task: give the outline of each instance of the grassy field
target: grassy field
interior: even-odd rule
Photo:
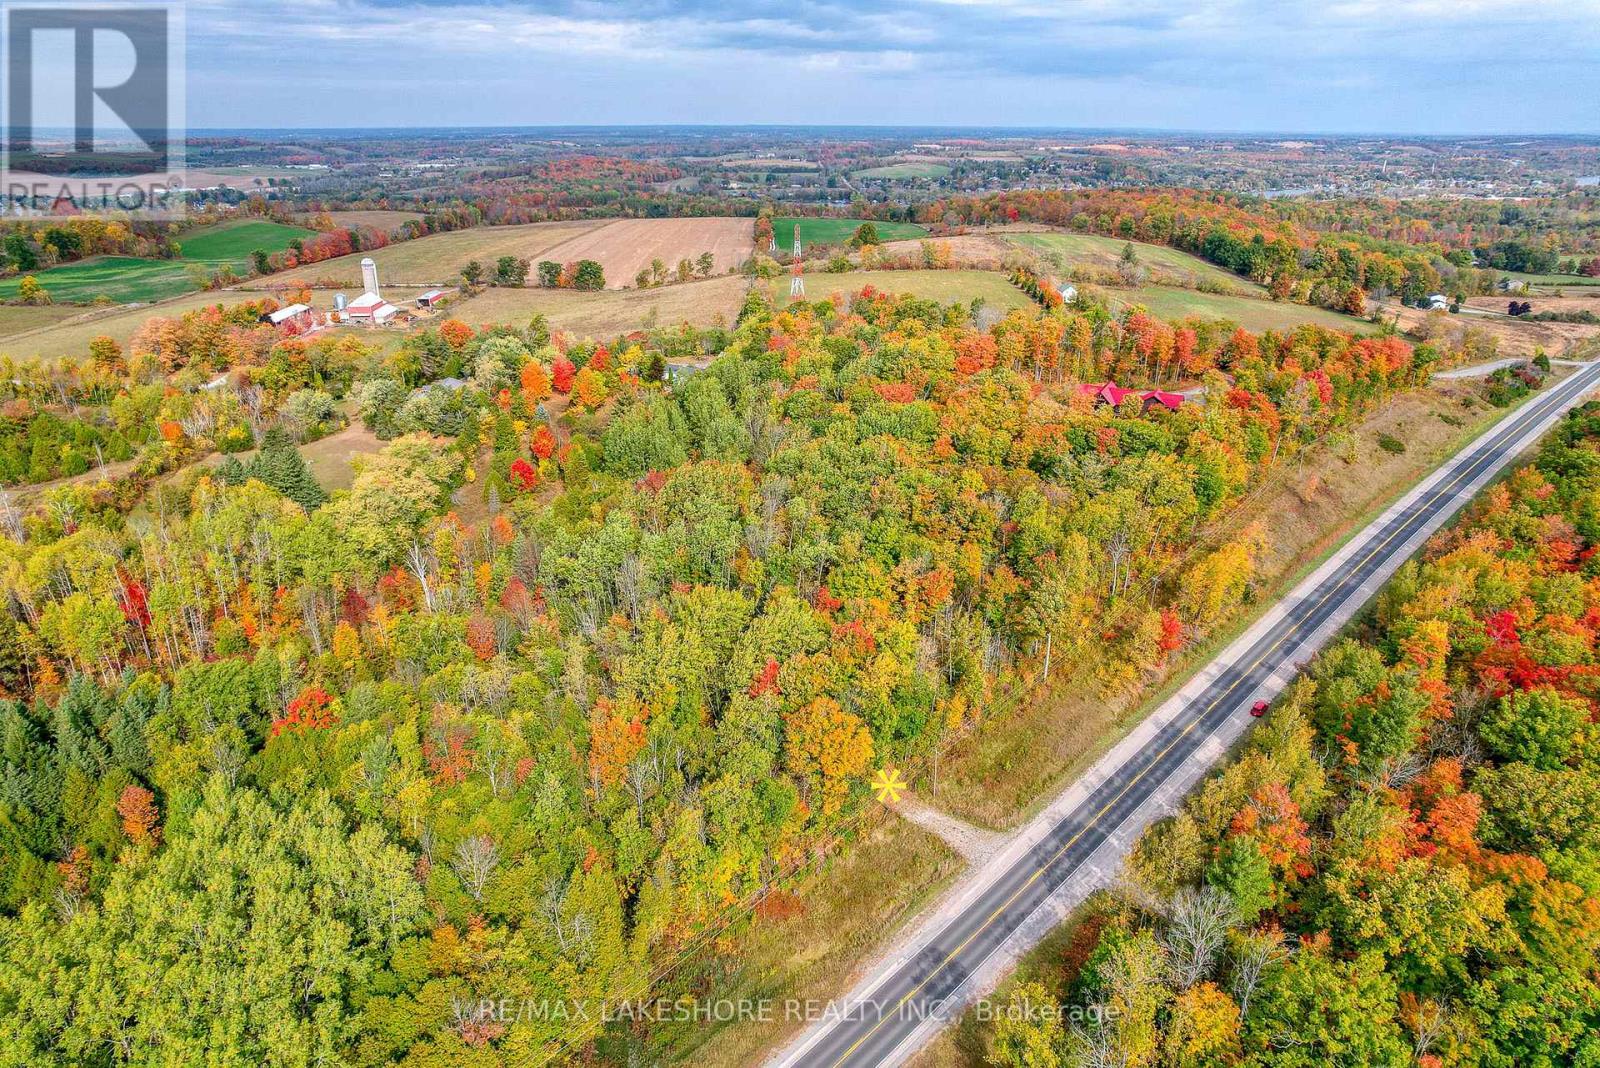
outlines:
[[[1566,274],[1534,274],[1511,271],[1497,272],[1512,279],[1525,282],[1530,285],[1548,289],[1559,288],[1570,288],[1600,286],[1600,278]],[[1506,294],[1507,298],[1514,294]]]
[[[53,326],[46,326],[0,338],[0,352],[21,359],[85,356],[90,339],[100,335],[112,336],[125,348],[135,331],[152,316],[177,316],[187,311],[219,303],[229,306],[251,299],[258,299],[266,294],[225,292],[190,293],[158,305],[130,308],[113,308],[100,312],[77,308],[71,309],[77,313],[70,321]],[[0,310],[0,316],[18,309],[8,307]]]
[[[814,171],[820,169],[820,164],[814,161],[802,159],[737,158],[716,161],[722,166],[731,169],[754,171],[788,172],[801,171]]]
[[[982,298],[986,306],[1004,311],[1034,306],[1030,300],[997,272],[970,270],[915,271],[857,271],[840,274],[815,273],[806,275],[806,299],[814,301],[836,293],[850,294],[870,286],[881,291],[898,294],[907,293],[945,303],[967,303],[976,298]],[[782,278],[772,284],[778,304],[788,304],[788,278]]]
[[[297,268],[292,273],[295,277],[353,288],[360,284],[360,261],[369,255],[376,263],[381,284],[455,285],[463,268],[475,259],[489,274],[500,257],[511,256],[535,262],[545,259],[566,263],[590,258],[602,263],[609,289],[633,285],[637,271],[656,257],[673,269],[681,258],[697,259],[702,253],[713,253],[716,274],[741,265],[750,255],[753,222],[747,218],[618,219],[481,227],[432,235]]]
[[[357,421],[341,430],[316,441],[297,446],[315,480],[329,493],[350,488],[354,479],[353,461],[360,457],[380,452],[388,443],[380,440]],[[212,453],[157,479],[158,484],[172,484],[196,467],[215,468],[226,459],[219,453]],[[130,521],[139,526],[151,523],[149,494],[130,513]],[[92,472],[69,481],[96,481],[101,473],[116,477],[131,467],[130,463],[109,465],[99,472]],[[255,456],[257,450],[247,450],[234,455],[245,464]],[[37,493],[42,486],[25,487],[27,493]]]
[[[499,256],[510,255],[537,261],[541,253],[573,237],[604,224],[600,222],[563,222],[474,228],[438,234],[300,267],[289,273],[310,280],[325,280],[349,287],[360,285],[360,260],[369,255],[377,264],[381,283],[455,284],[464,265],[475,259],[490,270]]]
[[[1206,282],[1232,287],[1242,291],[1264,292],[1263,288],[1224,269],[1184,252],[1164,246],[1119,240],[1095,235],[1056,233],[1020,233],[1006,235],[1006,239],[1018,246],[1037,253],[1047,259],[1059,258],[1061,269],[1082,266],[1109,270],[1117,267],[1125,245],[1132,244],[1141,264],[1156,275],[1164,274],[1191,284]]]
[[[902,162],[858,171],[851,174],[854,178],[871,180],[920,179],[937,179],[951,174],[951,168],[941,164],[922,162]]]
[[[501,323],[523,326],[536,312],[545,314],[553,327],[581,337],[608,338],[651,325],[672,326],[684,322],[703,327],[712,325],[718,315],[731,324],[738,311],[749,283],[744,277],[731,276],[643,290],[608,290],[596,292],[540,289],[490,289],[451,308],[448,314],[475,327]]]
[[[252,252],[258,249],[271,253],[288,248],[291,240],[313,237],[316,231],[263,220],[246,220],[225,223],[195,231],[179,239],[183,260],[211,265],[232,264],[237,268],[248,264]]]
[[[1546,322],[1524,318],[1513,318],[1503,315],[1474,315],[1431,312],[1387,303],[1381,306],[1385,316],[1397,320],[1401,328],[1419,337],[1433,337],[1457,346],[1469,333],[1484,335],[1494,340],[1499,356],[1531,357],[1541,348],[1551,356],[1563,355],[1570,349],[1600,334],[1600,327],[1578,323]],[[1532,295],[1536,309],[1547,307],[1576,310],[1588,303],[1575,298],[1561,301]],[[1473,298],[1485,310],[1504,310],[1509,297]],[[1595,292],[1591,290],[1567,290],[1571,293]],[[1523,294],[1519,299],[1531,299]]]
[[[297,178],[312,174],[325,173],[326,167],[301,168],[267,165],[241,164],[231,165],[207,166],[201,173],[214,176],[241,178]]]
[[[4,349],[4,339],[20,334],[51,327],[73,318],[91,313],[80,307],[64,305],[28,306],[18,305],[0,305],[0,350]]]
[[[130,308],[113,308],[98,311],[75,308],[76,315],[69,322],[27,330],[0,339],[0,353],[21,359],[86,355],[90,339],[103,334],[114,338],[125,347],[133,334],[148,318],[156,315],[177,316],[187,311],[217,303],[231,305],[263,294],[223,293],[194,293],[154,306]],[[0,310],[0,316],[22,309],[8,307]]]
[[[132,257],[102,257],[91,258],[37,272],[34,276],[56,302],[89,302],[103,295],[119,303],[156,301],[196,289],[198,283],[190,272],[201,273],[207,269],[202,265],[192,265],[180,260],[161,260]],[[21,280],[19,276],[0,280],[0,299],[12,299],[16,297]]]
[[[712,279],[645,290],[580,291],[491,288],[446,312],[476,327],[497,323],[524,324],[536,312],[544,312],[553,326],[581,337],[610,338],[635,329],[686,322],[702,327],[734,319],[750,282],[742,276],[719,276]],[[30,307],[0,306],[0,353],[23,359],[83,355],[92,337],[107,334],[125,346],[136,330],[152,315],[173,316],[218,302],[228,306],[269,295],[265,290],[187,293],[182,285],[179,296],[154,306],[95,310],[66,306]],[[858,271],[841,274],[807,274],[807,300],[854,293],[869,285],[884,292],[908,293],[946,303],[983,299],[988,307],[1002,312],[1032,306],[1025,296],[996,272],[972,270],[946,271]],[[1250,329],[1287,328],[1308,320],[1351,330],[1366,326],[1361,321],[1319,309],[1161,287],[1149,287],[1136,291],[1108,290],[1114,304],[1143,303],[1157,316],[1177,318],[1193,314],[1229,318]],[[392,301],[407,305],[422,287],[385,284],[384,295]],[[787,276],[765,284],[779,305],[789,302]],[[313,307],[332,308],[334,288],[314,290]],[[374,331],[371,340],[387,348],[398,342],[399,331]],[[397,245],[400,250],[434,238]]]
[[[794,228],[797,223],[801,226],[801,239],[804,246],[823,244],[843,245],[852,236],[862,220],[782,217],[772,221],[779,251],[788,254],[792,249]],[[926,237],[928,233],[925,228],[915,224],[874,221],[880,240],[889,241]]]
[[[1133,304],[1140,304],[1157,317],[1172,320],[1193,316],[1228,319],[1253,332],[1291,329],[1305,322],[1352,332],[1369,332],[1373,325],[1359,318],[1317,307],[1250,298],[1208,293],[1168,286],[1146,286],[1135,290],[1112,289],[1106,291],[1114,310]]]
[[[56,302],[89,302],[103,295],[118,303],[161,301],[197,289],[205,277],[226,263],[241,271],[248,265],[251,251],[260,248],[272,253],[287,247],[291,239],[312,235],[313,231],[260,220],[223,223],[194,231],[181,239],[182,259],[164,260],[133,257],[95,257],[37,272],[35,276]],[[20,276],[0,281],[0,299],[14,298],[20,285]]]
[[[393,232],[406,223],[422,219],[423,215],[417,212],[394,210],[370,209],[372,210],[356,210],[336,211],[329,213],[337,225],[346,227],[353,226],[364,226],[388,232]]]

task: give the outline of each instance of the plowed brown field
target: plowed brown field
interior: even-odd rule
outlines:
[[[721,274],[745,261],[752,251],[753,220],[746,218],[685,218],[677,219],[628,219],[609,222],[570,238],[543,251],[537,259],[566,262],[592,258],[603,265],[608,289],[633,285],[637,272],[659,257],[672,271],[681,259],[695,260],[707,250],[715,256],[715,273]]]

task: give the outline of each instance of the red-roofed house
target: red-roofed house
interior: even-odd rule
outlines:
[[[1160,404],[1171,410],[1176,411],[1184,403],[1185,397],[1180,393],[1158,390],[1144,392],[1143,397],[1146,407],[1152,404]]]
[[[1133,395],[1136,391],[1119,387],[1109,381],[1103,384],[1086,383],[1079,386],[1080,393],[1093,397],[1097,404],[1108,404],[1114,407],[1120,404],[1126,397]]]
[[[1085,383],[1078,386],[1080,394],[1093,397],[1096,404],[1105,404],[1115,407],[1131,396],[1141,396],[1145,409],[1158,404],[1170,410],[1177,410],[1185,400],[1184,396],[1180,393],[1158,390],[1139,391],[1120,387],[1109,381],[1103,384]]]

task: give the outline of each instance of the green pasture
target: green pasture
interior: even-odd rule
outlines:
[[[824,244],[844,245],[864,220],[783,217],[774,219],[774,231],[779,251],[785,254],[791,253],[795,226],[799,224],[802,243],[806,247]],[[884,242],[928,237],[928,231],[917,224],[873,221],[880,238]]]

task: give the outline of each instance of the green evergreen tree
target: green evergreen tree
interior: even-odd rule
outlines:
[[[0,612],[0,687],[13,693],[18,692],[26,677],[27,661],[18,636],[16,620],[8,614]]]
[[[481,430],[475,413],[466,418],[457,439],[457,447],[464,459],[469,463],[473,463],[481,446]]]
[[[548,318],[542,313],[536,312],[531,318],[523,334],[524,340],[531,350],[536,351],[550,343],[551,333]]]
[[[217,480],[228,486],[236,486],[242,484],[249,476],[245,466],[235,455],[228,455],[217,467],[214,472]]]
[[[258,479],[300,505],[310,513],[327,500],[327,495],[311,474],[303,458],[285,433],[280,428],[271,428],[264,436],[261,450],[248,466],[248,477]]]
[[[113,763],[131,773],[142,775],[148,770],[151,759],[145,736],[145,730],[155,703],[155,696],[146,687],[134,687],[124,693],[106,731]]]
[[[1220,854],[1206,872],[1206,882],[1231,895],[1240,921],[1250,924],[1271,905],[1275,886],[1269,863],[1254,843],[1247,838],[1232,838],[1223,848]]]
[[[519,456],[517,436],[512,420],[508,414],[501,412],[496,419],[492,442],[491,470],[504,487],[509,476],[510,467]]]
[[[641,378],[646,381],[659,382],[664,379],[666,366],[664,360],[659,352],[652,350],[646,355],[643,367],[641,369]]]

